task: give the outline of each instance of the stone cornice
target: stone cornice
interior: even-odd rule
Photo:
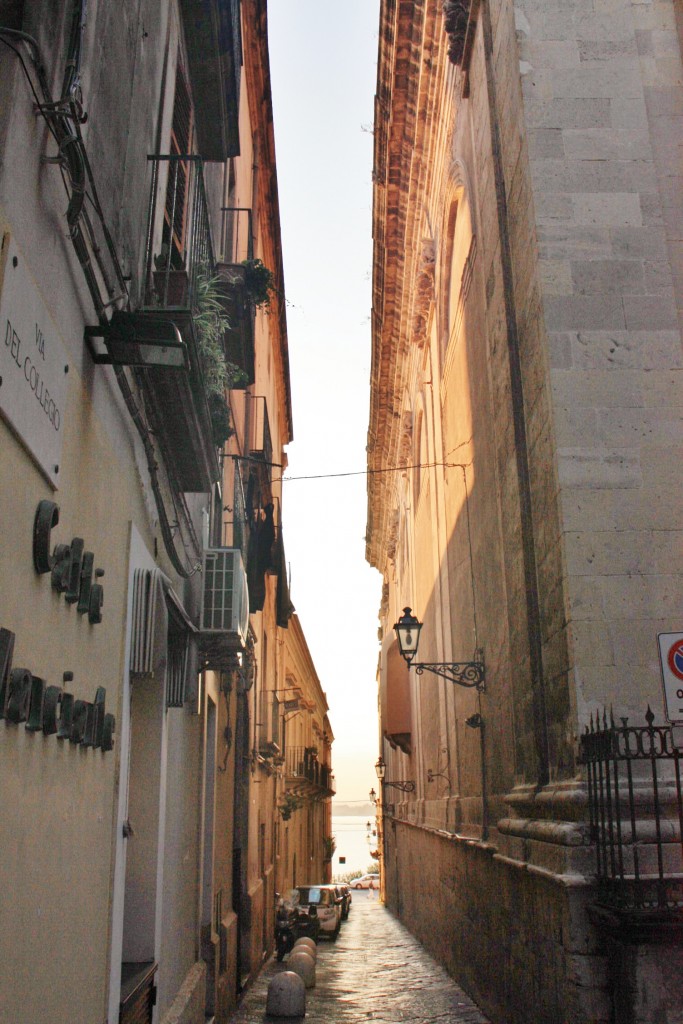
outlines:
[[[373,235],[374,243],[371,394],[368,440],[368,521],[366,555],[369,562],[382,570],[392,542],[396,474],[376,471],[405,464],[411,446],[406,446],[403,398],[418,347],[424,343],[431,299],[433,259],[425,249],[422,236],[424,211],[421,199],[430,170],[423,153],[431,138],[430,112],[434,105],[427,101],[446,65],[446,43],[439,0],[383,0],[381,7],[374,145]]]

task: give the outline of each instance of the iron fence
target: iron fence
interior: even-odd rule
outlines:
[[[619,724],[605,711],[591,720],[580,740],[580,760],[587,768],[590,826],[596,852],[600,900],[612,906],[634,910],[683,910],[683,802],[681,786],[681,751],[674,746],[671,726],[654,724],[655,715],[648,706],[645,726],[632,726],[624,716]]]

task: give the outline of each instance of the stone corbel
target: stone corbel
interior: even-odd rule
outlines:
[[[430,239],[425,239],[422,243],[420,262],[417,274],[413,312],[413,330],[416,341],[421,348],[426,340],[430,308],[434,297],[434,287],[436,256],[434,242]]]
[[[471,38],[476,18],[476,11],[478,7],[478,0],[444,0],[443,7],[445,22],[445,30],[449,38],[449,46],[448,53],[450,61],[457,66],[462,66],[463,71],[467,71],[472,42]]]

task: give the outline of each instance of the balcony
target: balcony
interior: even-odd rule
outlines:
[[[224,522],[224,536],[223,543],[227,546],[237,547],[241,552],[244,563],[247,564],[250,533],[250,523],[246,500],[246,483],[244,465],[238,460],[233,458],[232,463],[233,480],[231,513],[228,519]]]
[[[290,747],[285,751],[285,778],[287,790],[297,795],[310,797],[314,799],[323,799],[331,797],[335,794],[335,780],[330,767],[318,761],[317,755],[314,748],[308,747]]]
[[[218,265],[218,274],[224,287],[226,310],[230,325],[225,337],[225,357],[244,373],[243,387],[253,384],[255,379],[255,350],[254,345],[255,323],[255,307],[249,291],[246,261],[253,260],[253,243],[252,210],[247,208],[227,207],[223,209],[221,248]]]
[[[184,25],[190,76],[194,101],[196,130],[200,152],[208,160],[223,162],[229,157],[239,155],[239,114],[240,80],[242,59],[240,13],[240,0],[180,0],[180,9]]]
[[[264,463],[268,470],[268,479],[270,479],[270,471],[273,460],[273,451],[266,397],[257,395],[250,398],[249,409],[249,453],[252,458]]]
[[[180,490],[190,492],[206,492],[219,477],[217,446],[205,378],[205,368],[200,351],[201,335],[196,323],[202,281],[215,275],[215,266],[201,159],[194,156],[175,154],[148,157],[152,167],[142,314],[152,319],[161,312],[177,326],[187,350],[189,368],[183,371],[154,368],[139,371],[145,394],[146,409],[153,428]]]

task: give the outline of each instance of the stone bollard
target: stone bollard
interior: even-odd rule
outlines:
[[[294,944],[293,950],[301,949],[305,949],[310,952],[314,959],[317,960],[317,947],[313,939],[306,937],[299,937]]]
[[[276,1017],[304,1017],[306,1009],[305,983],[297,973],[288,970],[275,975],[271,980],[268,987],[266,1007],[266,1015]]]
[[[297,950],[296,947],[289,955],[287,963],[288,969],[296,973],[303,981],[306,988],[314,988],[316,983],[316,965],[314,959],[309,952],[302,949]]]

